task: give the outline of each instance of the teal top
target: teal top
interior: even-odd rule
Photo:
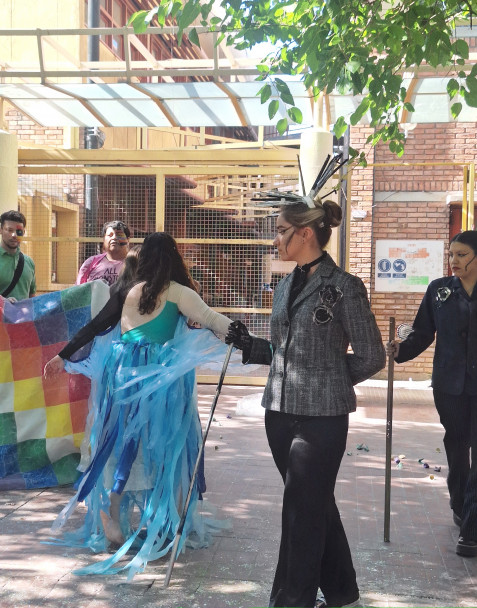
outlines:
[[[125,343],[137,342],[144,338],[151,342],[162,344],[173,338],[180,314],[177,304],[166,301],[164,308],[157,317],[122,334],[121,339]]]
[[[26,299],[34,295],[36,291],[35,272],[35,266],[32,258],[24,254],[24,267],[21,275],[14,289],[9,293],[7,297],[12,297],[18,300]],[[19,259],[20,249],[18,248],[14,255],[9,254],[4,248],[0,246],[0,294],[2,294],[11,282]]]

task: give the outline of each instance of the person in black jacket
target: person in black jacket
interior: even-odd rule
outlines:
[[[388,355],[393,355],[398,364],[414,358],[427,349],[436,336],[435,352],[433,364],[432,383],[435,404],[442,424],[445,430],[444,443],[449,467],[447,480],[454,522],[460,527],[460,534],[455,553],[468,557],[477,557],[477,230],[461,232],[452,239],[449,250],[449,262],[453,275],[435,280],[429,284],[413,324],[413,332],[402,342],[391,341],[387,346]]]
[[[350,412],[356,411],[356,397],[353,386],[376,373],[385,366],[385,353],[380,333],[370,307],[365,286],[359,278],[340,269],[324,249],[330,240],[333,228],[341,224],[342,210],[334,201],[303,200],[280,206],[274,243],[282,260],[298,262],[295,270],[281,280],[275,289],[270,323],[271,341],[253,336],[240,321],[233,322],[226,339],[242,351],[243,363],[270,364],[270,370],[262,401],[265,411],[265,427],[271,452],[284,484],[282,516],[282,533],[277,566],[269,602],[269,607],[315,607],[318,587],[324,595],[325,605],[335,607],[360,606],[361,602],[351,553],[334,495],[335,484],[346,445]]]

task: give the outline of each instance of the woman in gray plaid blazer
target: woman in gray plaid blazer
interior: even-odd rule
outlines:
[[[232,324],[226,340],[242,350],[244,363],[270,364],[270,371],[262,402],[266,409],[265,422],[268,441],[276,464],[285,484],[282,513],[282,534],[278,563],[269,603],[270,607],[314,607],[319,587],[328,606],[359,605],[359,592],[349,547],[334,496],[334,488],[339,468],[346,446],[349,413],[357,409],[353,385],[370,377],[385,366],[385,353],[380,333],[370,308],[365,287],[360,279],[340,269],[323,249],[330,239],[332,226],[338,226],[341,220],[341,208],[331,201],[308,203],[304,201],[283,206],[277,221],[277,235],[274,242],[282,260],[297,261],[298,267],[280,282],[275,290],[271,320],[271,342],[250,335],[244,325],[238,321]]]

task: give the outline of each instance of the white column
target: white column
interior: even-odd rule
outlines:
[[[305,196],[309,192],[322,166],[328,155],[333,156],[333,134],[320,127],[313,127],[302,132],[300,146],[300,161],[305,187]],[[339,248],[338,230],[334,229],[332,232],[332,236],[326,248],[332,257],[337,261]],[[330,180],[325,185],[322,194],[326,194],[333,186],[336,182]],[[336,202],[336,195],[328,197]],[[300,190],[302,190],[301,178],[300,180]]]
[[[304,195],[308,194],[319,171],[328,154],[333,155],[333,134],[319,127],[313,127],[302,132],[300,146],[300,162],[304,180],[305,190]],[[300,191],[302,190],[301,179],[300,181]]]
[[[0,130],[0,214],[6,211],[18,209],[18,147],[16,135]]]

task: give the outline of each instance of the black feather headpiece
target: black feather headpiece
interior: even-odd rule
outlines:
[[[300,203],[304,203],[310,208],[315,208],[315,198],[317,194],[331,177],[335,173],[346,163],[348,159],[343,159],[343,154],[340,153],[332,157],[328,155],[317,176],[308,195],[299,195],[292,192],[285,192],[275,189],[265,192],[257,192],[251,200],[256,204],[260,206],[268,206],[275,207],[285,205],[290,205]],[[332,190],[325,195],[331,194]]]

